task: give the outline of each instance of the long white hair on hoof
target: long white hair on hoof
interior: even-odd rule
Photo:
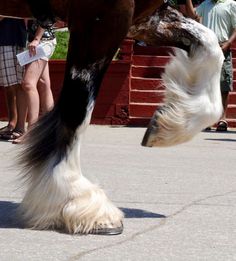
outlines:
[[[154,113],[142,142],[142,146],[170,146],[182,143],[188,141],[205,128],[214,124],[222,116],[222,105],[220,89],[220,74],[224,57],[215,35],[212,31],[199,24],[195,25],[202,30],[200,39],[202,44],[193,51],[190,57],[185,51],[178,49],[175,50],[175,54],[165,68],[165,72],[162,76],[163,84],[166,88],[164,101],[164,105]]]
[[[31,173],[27,191],[21,204],[20,203],[19,213],[26,226],[33,229],[50,229],[48,228],[61,229],[71,234],[78,233],[84,234],[91,233],[95,233],[104,226],[109,227],[120,227],[123,214],[117,207],[115,207],[107,197],[102,189],[92,183],[82,175],[80,163],[80,150],[81,128],[78,128],[71,145],[67,149],[66,155],[54,168],[53,166],[58,160],[56,156],[41,166],[30,168]]]

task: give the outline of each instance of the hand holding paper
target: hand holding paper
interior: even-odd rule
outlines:
[[[36,48],[36,55],[32,56],[30,56],[29,50],[27,50],[21,53],[17,54],[17,58],[20,65],[23,66],[36,60],[40,59],[44,57],[50,57],[52,53],[52,50],[51,43],[40,43]]]

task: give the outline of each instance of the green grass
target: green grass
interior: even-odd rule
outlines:
[[[52,59],[66,59],[68,47],[69,36],[69,32],[67,31],[56,31],[55,33],[57,41],[57,44],[54,52],[51,58]],[[119,53],[120,49],[119,48],[113,58],[113,60],[119,60]]]
[[[58,31],[54,34],[56,34],[57,44],[54,52],[51,58],[52,59],[66,59],[68,46],[69,34],[69,32],[67,31]]]

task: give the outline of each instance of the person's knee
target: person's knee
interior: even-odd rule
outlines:
[[[35,84],[31,81],[27,80],[23,80],[22,83],[22,89],[26,92],[31,91],[35,86],[34,87]]]

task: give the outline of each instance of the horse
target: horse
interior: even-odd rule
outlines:
[[[224,58],[214,33],[192,19],[185,17],[163,0],[59,0],[42,1],[52,8],[47,12],[46,7],[42,8],[42,12],[53,13],[55,17],[67,22],[70,33],[68,52],[63,86],[59,99],[55,106],[49,113],[42,117],[28,133],[21,158],[22,172],[28,183],[27,189],[18,211],[20,218],[26,227],[37,229],[57,229],[73,234],[94,234],[115,235],[123,232],[123,213],[108,198],[103,189],[92,183],[82,175],[80,163],[80,150],[81,138],[89,123],[101,82],[114,54],[124,38],[128,37],[146,42],[149,45],[158,46],[163,45],[176,47],[170,62],[166,65],[162,80],[166,90],[163,107],[155,111],[142,141],[142,146],[169,146],[188,141],[205,127],[212,125],[219,119],[222,113],[222,107],[219,82],[222,63]],[[32,9],[27,0],[9,0],[0,2],[1,15],[9,17],[33,17]]]

